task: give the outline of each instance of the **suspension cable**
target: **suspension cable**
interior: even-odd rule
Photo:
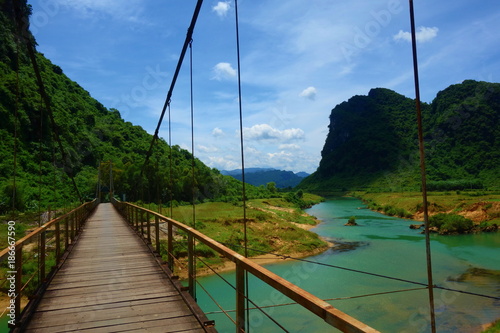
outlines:
[[[12,208],[13,214],[15,214],[17,197],[17,186],[16,182],[17,172],[17,141],[18,132],[17,134],[18,112],[19,106],[20,84],[20,80],[19,75],[20,67],[19,54],[20,50],[19,47],[19,41],[16,40],[16,94],[14,116],[14,131],[13,154],[13,181],[12,204]]]
[[[253,301],[249,298],[247,293],[245,296],[246,301],[251,303],[254,307],[251,309],[257,309],[259,310],[274,323],[284,331],[289,333],[289,331],[267,313],[263,311],[263,307],[259,306]],[[236,287],[234,286],[226,279],[211,267],[210,265],[200,258],[197,259],[199,260],[215,274],[230,286],[236,293]],[[211,296],[205,288],[202,289],[208,294],[210,298],[212,298]],[[248,305],[246,309],[248,315],[250,308]],[[249,323],[248,325],[247,332],[249,331]],[[201,287],[201,285],[202,284],[197,281],[197,282]],[[234,321],[232,322],[236,324]],[[225,310],[220,309],[223,311]]]
[[[327,298],[322,300],[326,302],[331,301],[345,300],[375,296],[387,294],[391,294],[411,291],[422,290],[426,289],[426,287],[419,288],[414,288],[408,289],[398,290],[383,292],[368,294],[352,296],[347,297]],[[284,303],[262,306],[249,308],[251,309],[249,310],[262,309],[280,307],[294,305],[298,305],[298,302],[290,302],[288,303]],[[205,312],[206,315],[215,314],[221,313],[218,311],[213,311],[209,312]],[[234,312],[237,310],[233,309],[234,310],[225,310],[225,312]]]
[[[19,31],[20,37],[24,39],[27,49],[35,74],[39,89],[39,92],[44,103],[52,126],[52,133],[58,144],[62,159],[63,165],[67,167],[66,170],[72,182],[72,184],[80,202],[83,203],[83,200],[76,184],[73,174],[73,170],[70,165],[66,165],[70,160],[63,147],[59,135],[57,125],[54,118],[49,97],[46,92],[40,71],[37,63],[35,49],[30,37],[28,24],[24,24],[21,4],[15,1],[14,9]]]
[[[154,143],[158,140],[159,131],[167,108],[170,104],[172,95],[176,82],[179,73],[188,47],[192,39],[193,34],[195,25],[203,2],[203,0],[198,0],[194,12],[184,43],[171,83],[170,87],[168,91],[162,111],[157,125],[148,151],[140,174],[142,176],[146,165],[151,155]]]
[[[318,265],[362,274],[383,278],[397,281],[407,283],[423,286],[428,289],[428,284],[426,283],[409,280],[401,278],[393,277],[381,274],[369,272],[364,271],[331,264],[323,263],[307,259],[294,257],[256,249],[249,248],[249,250],[266,254],[270,254],[279,257],[283,259],[290,259],[294,260]],[[497,300],[500,300],[500,297],[498,297],[476,293],[459,290],[450,288],[433,285],[432,288],[455,292]],[[243,247],[240,245],[221,242],[221,244],[230,247]]]

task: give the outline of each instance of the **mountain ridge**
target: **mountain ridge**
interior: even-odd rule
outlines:
[[[295,173],[291,171],[281,170],[273,168],[245,168],[245,182],[252,185],[257,186],[266,185],[271,182],[274,182],[277,188],[292,188],[296,186],[309,174],[302,172]],[[242,181],[242,169],[235,169],[233,170],[222,170],[220,174],[231,176],[238,180]]]
[[[318,169],[299,184],[299,188],[315,191],[328,191],[332,189],[375,188],[390,190],[407,188],[412,189],[419,188],[419,162],[415,107],[415,101],[386,88],[374,88],[365,96],[357,95],[339,104],[331,111],[329,129],[322,152],[322,157]],[[470,80],[466,80],[462,83],[453,85],[439,92],[431,103],[421,103],[426,153],[427,175],[430,182],[478,180],[485,186],[498,186],[500,170],[500,84]]]

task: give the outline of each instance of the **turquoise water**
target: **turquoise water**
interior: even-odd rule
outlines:
[[[365,209],[359,200],[350,198],[339,198],[326,201],[306,211],[323,221],[313,231],[337,244],[343,244],[352,249],[345,251],[331,249],[322,254],[307,259],[331,265],[369,272],[427,284],[427,275],[424,236],[409,228],[413,221],[390,217]],[[336,298],[328,303],[382,332],[430,332],[429,310],[427,289],[352,298],[356,296],[419,288],[419,285],[329,267],[294,261],[270,264],[265,267],[304,289],[323,299]],[[500,245],[500,233],[490,234],[451,236],[433,236],[431,242],[434,282],[439,286],[498,297],[500,296],[500,282],[487,275],[476,277],[465,282],[457,282],[456,278],[472,267],[500,271],[499,249]],[[437,332],[481,332],[481,326],[500,317],[500,301],[492,299],[436,289],[435,294]],[[281,307],[266,308],[265,312],[269,314],[290,332],[328,332],[337,331],[315,316],[295,304]],[[262,282],[250,278],[249,287],[250,298],[259,306],[292,302]],[[199,279],[200,283],[213,294],[224,309],[234,309],[234,290],[215,275]],[[221,332],[234,332],[234,326],[226,316],[209,312],[220,311],[199,287],[198,301],[210,319],[216,320],[216,327]],[[280,332],[280,328],[257,310],[250,310],[251,332]],[[344,226],[350,216],[355,216],[359,226],[353,227]],[[234,284],[234,273],[223,273],[224,278]]]

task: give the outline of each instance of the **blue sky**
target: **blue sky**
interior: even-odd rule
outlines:
[[[271,167],[294,171],[314,172],[319,164],[321,151],[327,135],[331,108],[355,95],[366,95],[371,88],[385,87],[409,97],[414,97],[408,0],[239,0],[243,122],[246,167]],[[117,108],[125,119],[153,133],[166,97],[196,2],[190,0],[29,0],[33,7],[31,28],[38,42],[38,49],[108,108]],[[415,6],[422,101],[431,102],[437,92],[450,85],[470,79],[498,82],[500,70],[500,3],[496,0],[457,0],[451,1],[415,0]],[[241,167],[239,127],[234,1],[205,0],[195,30],[193,40],[193,66],[195,149],[194,154],[206,164],[219,169],[235,169]],[[185,61],[172,97],[172,142],[191,151],[189,69]],[[159,134],[168,139],[168,123],[165,119]]]

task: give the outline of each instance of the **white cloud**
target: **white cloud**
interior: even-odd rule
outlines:
[[[255,140],[260,141],[260,140],[288,142],[294,140],[303,140],[305,136],[303,130],[298,128],[293,128],[289,129],[281,130],[276,129],[267,124],[258,124],[248,128],[244,128],[244,135],[247,140]]]
[[[215,65],[213,69],[214,73],[214,79],[218,80],[229,79],[236,77],[237,72],[236,71],[231,65],[230,63],[222,62],[221,62],[216,65]]]
[[[279,151],[281,152],[273,153],[268,153],[267,155],[271,161],[275,160],[276,161],[280,161],[278,162],[282,164],[285,163],[289,163],[293,161],[294,159],[294,155],[290,153],[288,153],[284,151]]]
[[[436,37],[439,30],[437,27],[419,27],[417,33],[416,31],[416,35],[417,41],[422,42],[426,42],[431,40],[435,38]],[[411,42],[411,33],[400,30],[398,34],[394,35],[393,38],[395,40],[403,40]]]
[[[216,5],[212,7],[212,11],[216,12],[216,13],[219,17],[223,17],[226,16],[230,8],[230,2],[228,1],[223,1],[225,2],[219,1]]]
[[[208,160],[207,164],[208,166],[216,168],[220,170],[232,170],[236,169],[241,168],[241,164],[232,160],[232,157],[228,156],[223,157],[213,156],[208,156],[207,159]]]
[[[201,145],[197,145],[197,149],[199,152],[210,153],[214,153],[219,151],[219,149],[217,147],[213,146],[208,147],[208,146]]]
[[[217,127],[213,129],[211,133],[213,135],[211,136],[217,137],[221,137],[225,135],[225,134],[223,130]]]
[[[302,91],[299,95],[300,97],[304,97],[310,99],[310,100],[314,100],[316,96],[317,92],[316,88],[311,86]]]

